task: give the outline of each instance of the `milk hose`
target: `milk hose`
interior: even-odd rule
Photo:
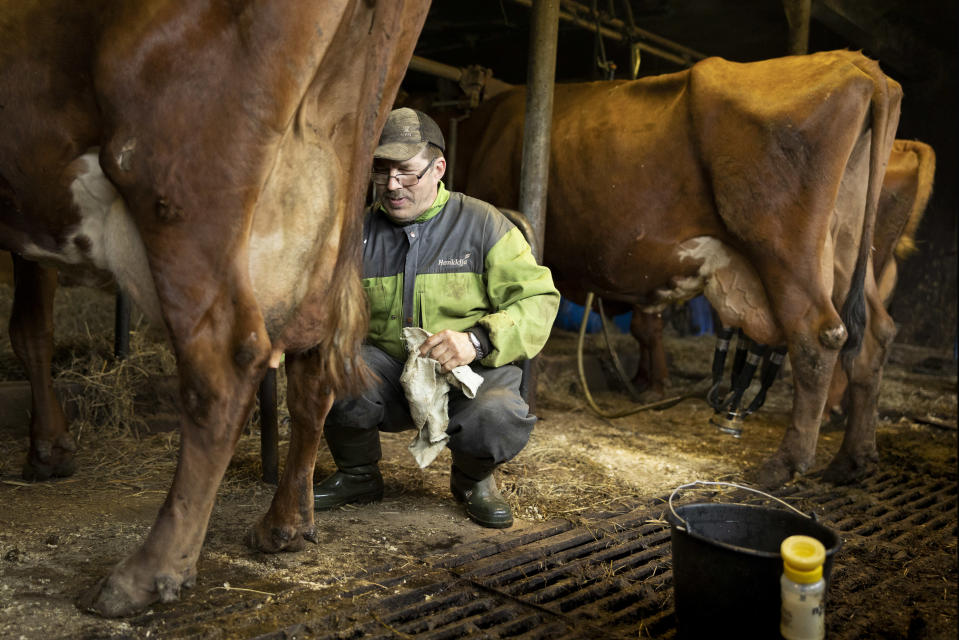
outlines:
[[[583,363],[583,348],[587,324],[592,306],[594,294],[589,292],[586,300],[583,318],[580,325],[577,352],[577,364],[580,381],[588,404],[595,413],[604,418],[618,418],[648,410],[668,408],[687,398],[699,397],[702,393],[694,392],[668,398],[617,412],[607,412],[600,409],[593,399],[587,385]],[[607,333],[606,339],[609,344],[609,337]],[[604,322],[604,332],[607,330]]]

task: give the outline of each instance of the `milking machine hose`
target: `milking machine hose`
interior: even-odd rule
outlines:
[[[586,330],[594,296],[593,292],[588,292],[583,316],[579,330],[577,353],[577,364],[580,381],[588,404],[595,413],[604,418],[618,418],[648,410],[668,408],[685,399],[702,396],[702,393],[698,391],[668,398],[617,412],[604,412],[594,401],[587,385],[583,363],[583,348]],[[610,345],[605,318],[603,324],[604,337]],[[600,313],[604,316],[601,308]]]

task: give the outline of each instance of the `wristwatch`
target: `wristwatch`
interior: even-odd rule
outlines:
[[[471,331],[467,331],[470,340],[475,350],[476,354],[475,360],[480,360],[486,355],[483,350],[482,344],[476,335]]]

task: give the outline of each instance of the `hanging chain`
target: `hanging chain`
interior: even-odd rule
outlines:
[[[635,80],[638,76],[639,69],[641,62],[641,53],[639,41],[634,40],[634,34],[637,30],[631,5],[630,0],[623,0],[625,8],[627,31],[627,39],[630,44],[630,69],[631,79]]]
[[[596,61],[597,66],[603,71],[606,80],[611,80],[615,78],[616,65],[614,61],[608,60],[606,55],[603,37],[601,32],[600,17],[597,5],[597,0],[591,0],[591,10],[593,14],[596,27],[596,39],[599,54]]]

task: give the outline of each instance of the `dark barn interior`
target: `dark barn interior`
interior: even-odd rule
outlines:
[[[132,617],[107,620],[80,610],[77,600],[146,537],[178,462],[176,363],[168,344],[134,309],[128,357],[115,358],[114,291],[61,286],[56,295],[54,380],[78,444],[76,475],[45,483],[22,480],[30,413],[29,387],[5,331],[0,337],[0,638],[110,640],[150,638],[503,639],[683,638],[679,627],[698,616],[716,615],[717,637],[751,637],[746,619],[722,611],[726,603],[746,609],[762,600],[748,577],[737,593],[717,593],[715,574],[691,578],[713,590],[701,610],[677,611],[673,592],[681,577],[671,540],[669,499],[675,488],[698,479],[752,484],[747,470],[776,449],[789,422],[795,386],[788,362],[765,403],[736,439],[714,428],[712,408],[693,394],[667,409],[611,418],[591,410],[584,399],[586,380],[602,407],[627,413],[636,406],[611,364],[610,351],[618,353],[628,371],[638,366],[636,342],[627,332],[584,337],[582,375],[577,375],[577,332],[555,327],[538,363],[534,405],[539,421],[527,449],[499,470],[498,481],[517,518],[513,528],[495,532],[472,525],[449,495],[449,452],[422,470],[407,455],[408,434],[383,434],[384,501],[316,513],[316,543],[294,553],[265,554],[248,548],[245,534],[270,504],[275,486],[265,480],[260,406],[249,417],[219,491],[198,565],[197,585]],[[833,564],[826,608],[827,639],[941,640],[957,637],[957,573],[956,288],[959,35],[959,5],[951,0],[812,0],[807,50],[860,49],[905,87],[898,137],[925,141],[937,152],[936,186],[915,240],[919,250],[902,263],[890,311],[899,331],[883,375],[878,408],[878,470],[857,484],[835,485],[823,480],[821,469],[840,447],[842,426],[825,416],[816,451],[816,468],[762,497],[736,487],[698,488],[676,496],[678,502],[738,503],[779,510],[783,500],[842,538]],[[677,72],[703,56],[746,62],[788,55],[793,34],[785,11],[804,0],[561,0],[556,83],[629,78],[639,50],[638,77]],[[420,108],[462,108],[469,98],[449,75],[476,65],[507,84],[526,84],[532,0],[434,0],[397,100],[417,100]],[[677,309],[664,335],[675,390],[694,386],[709,376],[715,337],[689,335],[689,318]],[[283,367],[278,372],[280,454],[291,443]],[[13,288],[0,280],[0,319],[10,317]],[[323,442],[314,478],[322,478],[336,468]]]

